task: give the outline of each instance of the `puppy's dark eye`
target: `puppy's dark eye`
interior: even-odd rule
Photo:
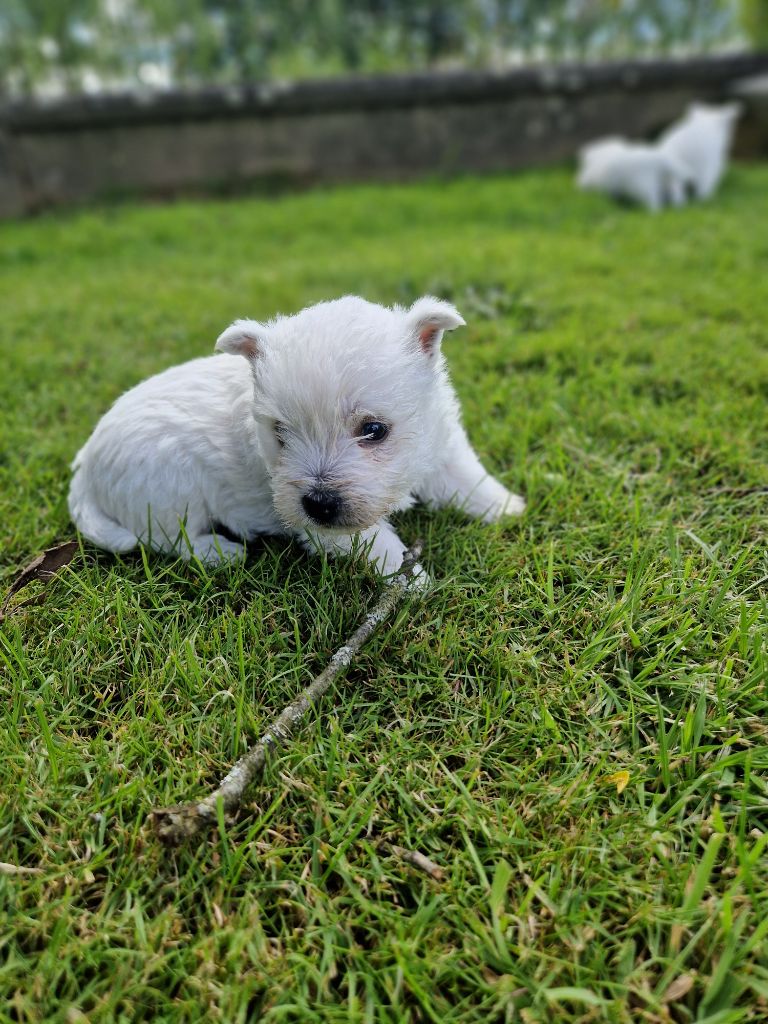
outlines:
[[[389,432],[389,427],[385,424],[379,421],[365,421],[360,428],[358,434],[360,440],[367,443],[378,443],[384,440],[387,436]]]
[[[284,447],[286,442],[285,435],[285,429],[284,424],[276,421],[273,426],[275,437],[280,447]]]

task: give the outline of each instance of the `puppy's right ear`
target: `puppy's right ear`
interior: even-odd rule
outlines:
[[[256,359],[261,355],[266,331],[264,325],[252,320],[237,320],[220,335],[215,344],[215,350],[245,357],[251,359]]]

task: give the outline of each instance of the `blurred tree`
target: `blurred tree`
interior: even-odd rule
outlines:
[[[0,90],[12,94],[84,88],[160,87],[171,84],[242,83],[271,77],[439,66],[447,62],[497,66],[525,60],[588,59],[681,51],[699,51],[736,39],[738,0],[0,0]],[[755,43],[768,40],[768,0],[742,0],[742,17]]]
[[[52,3],[48,0],[5,0],[0,15],[0,57],[3,84],[7,89],[9,74],[13,83],[14,72],[20,88],[26,91],[41,77],[55,75],[60,78],[64,87],[72,90],[82,86],[81,69],[91,56],[91,52],[95,39],[92,27],[100,12],[100,0],[66,0],[60,3]]]
[[[764,0],[741,0],[741,21],[749,38],[754,45],[761,48],[768,48],[768,2]]]

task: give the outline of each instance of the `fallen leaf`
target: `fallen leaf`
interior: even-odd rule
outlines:
[[[668,1003],[677,1001],[681,999],[690,991],[694,984],[695,978],[693,974],[687,973],[681,975],[672,982],[661,997],[662,1003]]]
[[[63,567],[71,563],[79,549],[78,541],[68,541],[54,547],[47,549],[20,572],[12,582],[4,601],[0,610],[0,622],[9,613],[8,608],[11,598],[22,589],[34,581],[46,582]],[[22,603],[19,607],[33,603],[38,603],[42,599],[38,597]]]

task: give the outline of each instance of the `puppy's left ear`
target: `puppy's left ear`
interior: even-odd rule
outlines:
[[[256,359],[261,355],[266,334],[266,328],[262,324],[252,320],[237,320],[220,335],[215,344],[215,350],[245,357],[251,359]]]
[[[431,296],[425,296],[414,303],[405,315],[408,331],[423,352],[430,357],[438,352],[444,331],[453,329],[465,325],[465,321],[452,304]]]

